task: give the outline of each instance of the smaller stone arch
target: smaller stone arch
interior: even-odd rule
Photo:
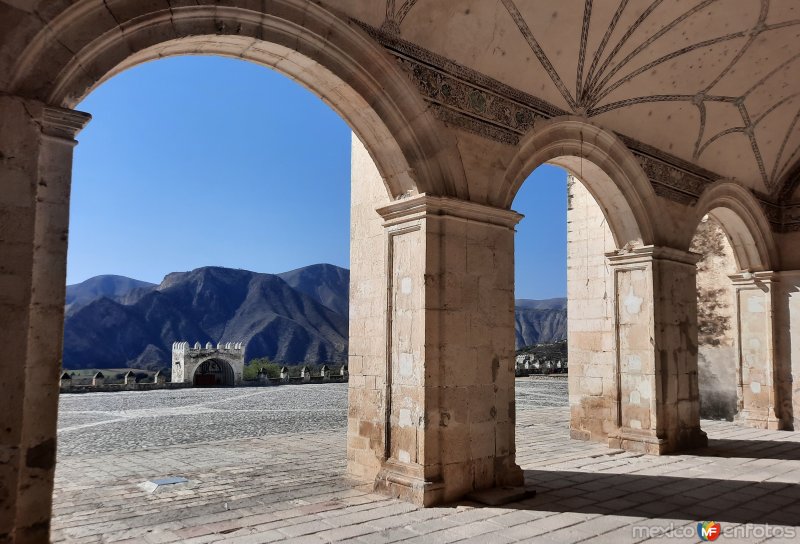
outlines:
[[[703,192],[695,207],[694,217],[685,223],[689,229],[684,235],[684,247],[689,247],[699,224],[706,215],[710,215],[722,225],[731,243],[739,270],[754,272],[778,269],[778,252],[769,222],[763,209],[751,191],[735,182],[727,180],[720,180]]]
[[[226,360],[215,358],[209,358],[202,363],[196,366],[192,378],[192,382],[195,387],[214,387],[225,386],[229,387],[235,384],[234,372],[232,367]]]
[[[704,255],[698,265],[697,285],[698,301],[698,370],[701,410],[712,407],[711,414],[700,412],[703,417],[725,417],[755,427],[777,429],[791,426],[791,406],[785,402],[790,396],[791,370],[775,353],[776,276],[773,271],[779,267],[777,250],[767,216],[756,197],[746,188],[732,181],[720,180],[703,193],[687,223],[685,237],[692,250]],[[716,243],[705,241],[701,234],[704,222],[716,229]],[[718,405],[725,409],[716,415],[713,408]],[[728,399],[721,405],[714,396]],[[720,387],[728,381],[725,392]]]
[[[630,151],[616,135],[580,117],[566,116],[552,119],[541,123],[521,140],[517,153],[506,170],[504,181],[492,199],[502,208],[510,208],[517,193],[530,174],[540,165],[548,163],[560,166],[581,180],[603,210],[611,228],[617,247],[649,245],[657,242],[657,236],[651,219],[655,204],[656,195],[646,175]]]
[[[190,383],[198,387],[219,386],[235,386],[241,384],[243,377],[245,352],[241,343],[225,344],[224,348],[213,347],[212,343],[207,343],[207,347],[199,347],[189,348],[186,343],[181,342],[174,345],[172,356],[172,382],[179,383]]]

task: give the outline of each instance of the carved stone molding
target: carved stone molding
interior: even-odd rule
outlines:
[[[73,142],[75,137],[88,123],[91,119],[91,115],[80,111],[50,106],[46,106],[43,111],[42,123],[43,133],[49,136]]]
[[[422,194],[409,198],[398,200],[376,210],[384,220],[384,226],[391,226],[423,218],[438,217],[447,217],[493,225],[513,230],[516,224],[522,219],[522,215],[513,211],[484,205],[473,202],[450,198],[433,196]]]
[[[784,232],[796,232],[800,231],[800,202],[783,206],[782,223]]]
[[[403,39],[396,34],[383,31],[357,20],[353,20],[389,52],[416,86],[437,117],[446,124],[510,146],[518,145],[520,137],[536,127],[537,122],[569,113],[539,98],[519,90]],[[624,135],[616,133],[635,157],[648,177],[657,195],[691,207],[707,187],[722,176]],[[800,230],[800,204],[782,206],[769,197],[760,197],[769,221],[775,230]]]

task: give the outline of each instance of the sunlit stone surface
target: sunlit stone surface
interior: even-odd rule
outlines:
[[[724,422],[702,421],[710,436],[710,448],[687,455],[657,457],[610,449],[604,444],[570,440],[565,378],[517,379],[517,459],[538,495],[531,499],[490,509],[467,501],[427,510],[371,492],[372,483],[353,486],[345,472],[346,384],[273,387],[254,389],[187,390],[62,396],[52,538],[57,542],[257,542],[288,541],[325,542],[351,539],[355,542],[512,542],[536,537],[545,542],[636,542],[634,531],[649,527],[680,530],[706,518],[719,521],[725,530],[758,530],[789,531],[800,522],[800,445],[797,435],[737,426]],[[190,483],[149,493],[136,486],[144,481],[167,476],[184,476]],[[753,519],[761,525],[745,527]]]

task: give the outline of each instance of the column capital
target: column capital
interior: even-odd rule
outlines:
[[[419,195],[399,200],[375,210],[384,218],[384,226],[391,226],[423,218],[438,217],[449,217],[469,221],[474,221],[506,228],[513,229],[524,216],[512,210],[489,206],[469,201],[446,197],[431,196],[423,193]]]
[[[44,106],[42,116],[42,131],[45,135],[64,140],[73,143],[75,137],[88,123],[91,119],[91,115],[87,113],[69,109],[52,106]]]
[[[758,272],[742,271],[728,276],[735,287],[751,287],[756,286],[759,284],[771,283],[778,279],[778,275],[773,271],[760,271]]]
[[[645,263],[656,260],[669,261],[694,267],[701,258],[700,254],[664,246],[656,246],[651,245],[633,248],[617,250],[606,253],[605,255],[609,263],[613,267],[617,267],[633,265]]]

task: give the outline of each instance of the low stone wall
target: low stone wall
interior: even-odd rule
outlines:
[[[88,385],[62,385],[60,388],[60,393],[78,393],[101,392],[138,391],[143,391],[167,389],[180,389],[193,387],[191,383],[175,383],[171,382],[159,383],[151,383],[108,384],[96,385],[86,384]]]
[[[258,386],[293,385],[330,383],[344,383],[348,382],[348,376],[334,376],[327,377],[319,376],[309,376],[301,377],[282,377],[272,378],[260,377],[256,380],[242,382],[241,386]]]
[[[141,391],[193,388],[193,383],[175,382],[151,383],[110,384],[94,385],[89,384],[83,385],[61,385],[60,393],[64,394],[102,392]],[[241,382],[237,387],[255,387],[331,383],[346,383],[349,378],[338,376],[325,377],[321,376],[305,377],[261,378],[254,380]]]

